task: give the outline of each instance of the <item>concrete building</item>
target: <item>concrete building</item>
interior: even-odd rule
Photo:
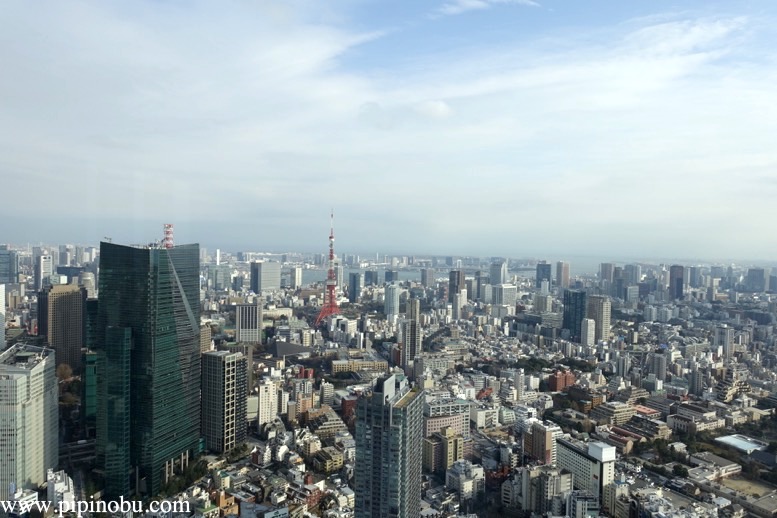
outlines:
[[[602,500],[604,487],[613,482],[615,475],[616,447],[600,442],[583,443],[569,439],[558,438],[557,443],[557,451],[558,467],[565,469],[574,475],[573,484],[575,489],[587,491],[597,498]]]
[[[587,308],[587,317],[596,321],[595,332],[595,339],[597,342],[601,340],[609,341],[611,322],[611,303],[609,297],[596,295],[588,297]]]
[[[477,496],[485,492],[485,472],[482,466],[473,464],[466,460],[457,460],[446,472],[446,488],[453,490],[459,495],[460,502],[477,498]]]
[[[49,347],[55,350],[58,364],[67,364],[75,374],[80,374],[82,370],[82,349],[85,345],[84,339],[86,290],[72,284],[64,285],[47,286],[39,293],[38,310],[39,317],[38,328],[39,335],[44,336]]]
[[[580,341],[581,345],[585,346],[590,347],[596,344],[596,321],[592,318],[583,318],[581,326],[581,337]]]
[[[206,448],[210,451],[218,453],[227,453],[245,442],[247,430],[246,416],[247,412],[247,359],[241,352],[233,353],[226,351],[211,351],[202,355],[201,428]]]
[[[531,458],[541,463],[548,465],[556,465],[557,459],[557,439],[564,433],[559,426],[550,422],[534,422],[524,435],[524,452]]]
[[[259,428],[275,419],[278,413],[279,404],[278,400],[279,396],[279,392],[278,388],[274,382],[267,380],[263,380],[258,386],[258,395],[259,399],[258,412],[258,417],[257,421]]]
[[[12,486],[18,489],[36,489],[47,481],[48,470],[58,465],[59,428],[58,384],[56,377],[55,352],[49,349],[24,345],[15,345],[0,354],[0,422],[2,426],[2,439],[0,445],[0,500],[10,500]]]
[[[266,261],[260,262],[252,262],[250,266],[250,290],[257,294],[261,294],[265,292],[279,290],[281,286],[281,264],[277,262]]]
[[[259,304],[237,304],[235,307],[235,341],[239,343],[262,343],[262,338],[263,308],[261,303]]]

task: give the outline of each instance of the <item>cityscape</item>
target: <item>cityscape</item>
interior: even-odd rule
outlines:
[[[336,518],[371,516],[615,516],[774,516],[777,512],[777,355],[773,335],[777,270],[743,264],[666,264],[602,262],[594,274],[572,275],[569,261],[481,257],[338,254],[331,220],[326,253],[228,251],[175,242],[174,224],[161,225],[158,238],[143,244],[0,246],[0,291],[6,328],[0,361],[5,428],[0,496],[9,502],[130,501],[186,504],[186,512],[133,513],[139,516],[318,516]]]
[[[3,2],[0,20],[0,436],[0,518],[777,518],[777,242],[768,234],[777,186],[777,4],[772,0],[619,2],[611,0],[260,0]]]

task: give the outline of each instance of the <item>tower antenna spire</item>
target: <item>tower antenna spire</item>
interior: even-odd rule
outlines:
[[[333,209],[331,209],[330,214],[329,256],[328,259],[328,270],[325,288],[324,298],[324,302],[315,323],[316,328],[327,317],[340,313],[336,298],[337,277],[335,272],[334,231],[334,224],[333,226],[334,214]]]

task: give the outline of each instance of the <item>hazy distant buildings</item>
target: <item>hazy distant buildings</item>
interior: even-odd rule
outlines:
[[[465,280],[465,276],[464,271],[460,270],[451,270],[449,274],[449,281],[448,302],[453,303],[454,299],[454,295],[458,294],[466,287]]]
[[[246,421],[247,403],[247,359],[242,353],[225,351],[210,351],[202,355],[202,381],[201,398],[202,402],[201,421],[201,429],[205,442],[205,447],[210,451],[218,453],[227,453],[243,443],[246,439],[247,425]]]
[[[551,264],[543,262],[541,262],[536,265],[536,270],[535,287],[538,289],[542,287],[542,282],[547,281],[549,286],[552,278],[551,275]]]
[[[569,287],[570,277],[569,263],[561,261],[556,263],[556,286],[565,289]]]
[[[36,291],[40,291],[49,277],[53,274],[53,259],[51,255],[40,255],[35,259],[34,268],[34,285]]]
[[[54,350],[24,345],[15,345],[0,354],[0,423],[2,427],[0,442],[0,500],[9,500],[11,485],[19,489],[36,489],[47,481],[47,469],[58,466],[59,427],[58,385],[56,377],[55,356]]]
[[[680,265],[671,265],[669,272],[669,293],[670,299],[674,300],[683,298],[684,288],[684,267]]]
[[[400,292],[401,288],[395,284],[386,285],[384,299],[384,312],[389,320],[399,315],[400,311]]]
[[[19,259],[17,254],[14,250],[9,250],[7,245],[0,245],[0,284],[14,284],[18,282],[19,264]]]
[[[492,263],[490,267],[490,284],[494,285],[507,283],[507,274],[508,276],[507,262],[503,260],[499,260]]]
[[[601,263],[600,265],[599,276],[600,280],[605,281],[612,283],[614,278],[614,273],[615,265],[611,263]]]
[[[434,286],[435,280],[435,269],[425,268],[421,270],[421,282],[422,286],[429,288]]]
[[[254,293],[259,294],[269,291],[279,290],[281,286],[281,263],[265,261],[263,262],[252,262],[250,269],[250,288]]]
[[[302,278],[303,269],[300,267],[292,267],[290,270],[290,285],[292,289],[297,289],[301,288],[303,283]]]
[[[503,284],[501,285],[496,285],[492,286],[492,303],[495,305],[515,306],[517,301],[517,287],[513,285]]]
[[[359,272],[349,272],[348,291],[348,300],[352,303],[356,303],[359,299],[363,286],[363,275]]]
[[[405,378],[392,375],[378,380],[372,392],[359,398],[356,416],[356,434],[355,491],[356,495],[355,518],[387,517],[408,518],[421,516],[423,421],[423,392],[411,387]]]

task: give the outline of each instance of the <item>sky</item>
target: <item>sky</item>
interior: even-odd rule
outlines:
[[[104,1],[36,2],[4,0],[0,28],[0,242],[96,242],[108,235],[116,242],[144,242],[161,236],[162,223],[175,223],[176,239],[229,250],[326,251],[331,209],[334,209],[338,251],[499,256],[677,257],[771,259],[777,252],[770,228],[777,215],[777,4],[772,1],[684,1],[460,0]]]

